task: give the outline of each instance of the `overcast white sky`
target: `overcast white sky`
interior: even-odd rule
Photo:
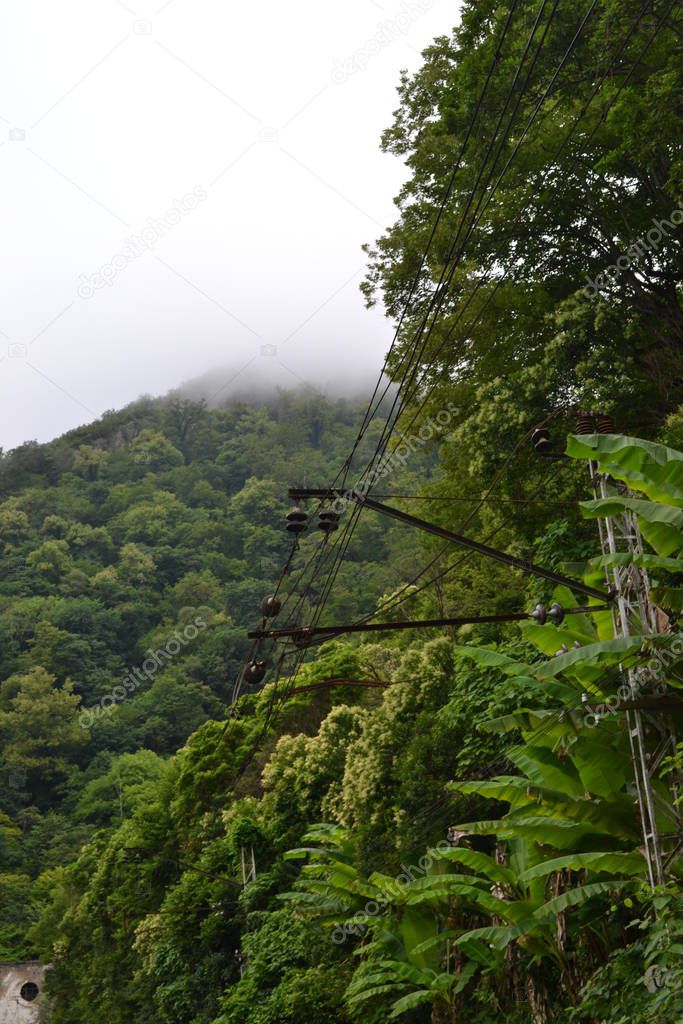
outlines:
[[[390,122],[401,67],[417,68],[422,48],[457,22],[459,4],[445,0],[253,1],[241,4],[206,0],[24,0],[5,6],[0,59],[0,164],[4,185],[0,192],[5,241],[0,312],[0,445],[7,449],[33,437],[43,441],[146,393],[159,394],[214,367],[224,368],[224,382],[243,367],[288,383],[311,377],[323,385],[353,367],[377,374],[392,333],[380,311],[366,312],[358,287],[365,259],[359,247],[394,219],[393,199],[405,172],[400,162],[379,152],[379,134]]]

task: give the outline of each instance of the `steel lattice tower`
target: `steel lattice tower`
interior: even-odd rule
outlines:
[[[683,849],[683,819],[678,801],[678,788],[674,777],[669,788],[664,786],[658,776],[664,760],[676,753],[676,739],[670,715],[664,710],[642,708],[667,691],[663,676],[648,669],[630,667],[623,671],[628,683],[619,693],[625,695],[626,719],[635,777],[635,786],[650,884],[654,886],[664,882],[669,868]],[[651,600],[649,578],[645,569],[634,564],[633,557],[644,553],[637,516],[627,508],[618,515],[598,518],[598,525],[603,556],[628,555],[627,565],[617,564],[615,560],[605,568],[607,582],[616,595],[611,607],[615,637],[654,636],[662,632],[662,615]],[[608,478],[599,472],[596,462],[590,462],[591,483],[596,499],[609,497]],[[631,493],[624,487],[622,493],[627,496]],[[668,822],[668,827],[662,828],[662,822]]]

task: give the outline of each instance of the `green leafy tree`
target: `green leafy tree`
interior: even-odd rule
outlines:
[[[388,368],[399,379],[430,294],[439,286],[442,311],[419,362],[429,368],[419,392],[435,387],[430,412],[454,402],[458,447],[492,453],[515,446],[514,432],[565,403],[616,409],[627,428],[649,433],[681,400],[678,368],[683,331],[680,289],[682,271],[679,217],[682,179],[676,106],[682,75],[678,49],[680,10],[676,3],[667,17],[620,0],[601,3],[578,32],[583,13],[576,5],[541,20],[544,43],[514,79],[537,7],[529,0],[514,9],[467,0],[457,29],[433,42],[416,74],[402,76],[394,122],[383,134],[382,148],[406,162],[410,173],[397,198],[399,218],[369,250],[370,266],[364,290],[370,303],[382,299],[391,317],[398,322],[452,176],[452,182],[440,223]],[[448,275],[452,253],[463,251],[452,277]],[[490,68],[494,68],[480,108],[479,103]],[[509,14],[510,26],[498,47]],[[572,48],[561,72],[560,60]]]
[[[135,464],[153,471],[168,469],[183,463],[183,455],[161,432],[150,429],[145,429],[138,434],[131,445],[131,455]]]
[[[131,816],[137,808],[151,801],[164,774],[164,760],[150,750],[139,750],[132,754],[124,754],[113,758],[107,772],[88,782],[80,795],[75,810],[76,817],[85,821],[90,821],[102,826]]]
[[[26,771],[29,790],[38,804],[46,801],[45,783],[56,786],[64,783],[71,773],[72,759],[87,741],[88,734],[77,721],[80,698],[73,693],[72,684],[68,681],[57,688],[55,677],[40,666],[12,680],[16,691],[0,714],[0,734],[3,739],[3,756],[18,768]]]

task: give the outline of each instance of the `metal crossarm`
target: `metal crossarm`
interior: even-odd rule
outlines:
[[[336,625],[309,627],[292,626],[280,629],[266,629],[256,630],[248,633],[248,638],[256,640],[265,639],[291,639],[295,641],[303,641],[317,637],[331,637],[350,633],[373,632],[449,626],[459,627],[465,625],[514,622],[537,619],[537,614],[521,612],[464,617],[444,617],[422,620],[403,620],[375,623],[364,622]],[[598,610],[610,610],[608,605],[563,609],[563,615],[583,614]]]
[[[445,528],[432,523],[353,491],[345,491],[330,489],[313,489],[291,488],[288,495],[296,501],[314,498],[333,500],[342,498],[351,501],[413,527],[425,531],[526,573],[543,578],[557,585],[565,586],[576,592],[603,602],[611,600],[612,595],[560,574],[546,567],[521,559]]]

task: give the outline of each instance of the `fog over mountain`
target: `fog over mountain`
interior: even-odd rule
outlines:
[[[33,437],[43,442],[146,393],[159,395],[215,367],[226,367],[237,379],[343,388],[377,376],[392,335],[380,309],[366,311],[358,288],[366,264],[361,245],[376,238],[397,216],[392,200],[404,176],[402,161],[379,152],[380,134],[391,123],[401,68],[417,69],[421,48],[452,28],[458,8],[431,0],[383,5],[366,0],[341,7],[304,0],[294,7],[267,0],[237,7],[207,0],[198,7],[181,0],[137,3],[35,0],[8,8],[0,64],[0,88],[8,98],[0,109],[0,163],[6,184],[0,202],[8,245],[0,271],[5,286],[0,321],[0,446],[10,449]]]
[[[298,391],[311,389],[330,398],[363,399],[369,396],[376,383],[377,375],[366,366],[353,365],[346,367],[338,367],[324,377],[322,368],[307,378],[295,376],[273,361],[264,367],[261,363],[243,368],[233,367],[216,367],[197,378],[182,383],[177,390],[183,395],[195,399],[204,399],[210,407],[218,407],[236,398],[257,403],[268,400],[279,390]],[[393,392],[394,385],[389,384],[389,393]]]

